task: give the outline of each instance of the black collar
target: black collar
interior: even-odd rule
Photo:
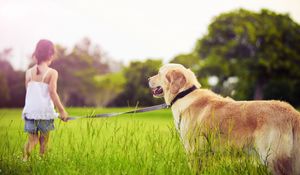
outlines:
[[[170,106],[171,106],[178,100],[184,97],[195,90],[196,89],[198,88],[194,85],[188,89],[181,92],[175,96],[175,98],[171,101]]]

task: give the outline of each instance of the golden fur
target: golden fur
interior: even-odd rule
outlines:
[[[181,138],[185,147],[188,152],[192,152],[195,148],[195,143],[190,142],[190,137],[199,137],[199,133],[195,133],[195,131],[204,133],[208,130],[200,128],[218,129],[221,137],[225,140],[229,141],[234,145],[239,147],[250,146],[254,147],[258,153],[262,161],[267,161],[269,167],[274,174],[291,174],[300,175],[300,113],[290,105],[284,102],[271,100],[272,101],[236,101],[230,98],[225,98],[207,89],[200,89],[200,85],[193,72],[178,64],[167,64],[161,68],[158,74],[149,79],[149,86],[153,89],[158,87],[162,87],[163,93],[154,95],[159,97],[163,97],[168,105],[175,97],[179,93],[194,85],[199,88],[186,96],[180,99],[171,107],[176,127],[179,130]]]

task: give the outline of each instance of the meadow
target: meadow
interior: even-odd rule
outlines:
[[[22,162],[22,150],[28,136],[23,132],[24,123],[21,117],[21,109],[0,109],[0,174],[92,174],[171,174],[173,175],[178,174],[182,175],[187,174],[240,174],[269,174],[265,165],[260,163],[255,153],[230,148],[220,151],[208,149],[204,149],[196,155],[187,155],[174,126],[171,111],[168,109],[140,114],[124,115],[112,118],[90,119],[80,119],[71,121],[64,123],[57,119],[55,122],[56,129],[51,133],[48,153],[43,158],[38,155],[39,147],[36,148],[27,162]],[[77,116],[94,113],[101,113],[123,111],[129,110],[127,108],[111,108],[105,109],[99,108],[95,109],[87,108],[68,108],[69,114]],[[212,140],[207,148],[211,148],[211,144],[218,144]]]

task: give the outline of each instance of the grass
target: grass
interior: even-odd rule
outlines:
[[[210,149],[212,145],[206,146],[194,155],[187,155],[184,150],[174,126],[170,110],[163,110],[141,114],[127,115],[112,118],[94,119],[80,119],[64,123],[57,120],[55,122],[56,129],[51,133],[49,146],[49,150],[46,156],[42,158],[38,156],[38,148],[36,148],[28,162],[22,162],[22,150],[28,136],[23,132],[24,123],[21,118],[21,109],[0,109],[0,174],[113,174],[191,174],[269,174],[265,165],[260,164],[255,154],[249,154],[242,150],[238,150],[230,148],[220,151]],[[84,108],[72,108],[68,110],[71,115],[81,115],[90,114],[94,109]],[[129,110],[124,108],[118,109],[95,109],[96,113],[100,113],[122,111]]]

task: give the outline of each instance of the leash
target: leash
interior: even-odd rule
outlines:
[[[68,120],[72,120],[84,118],[103,118],[112,117],[125,114],[140,113],[141,113],[158,110],[168,108],[173,105],[176,101],[184,97],[192,92],[197,89],[197,87],[193,85],[193,86],[183,91],[176,95],[176,97],[171,101],[171,105],[168,105],[165,103],[158,105],[142,108],[140,109],[123,112],[106,113],[102,114],[94,114],[86,116],[83,116],[69,117]],[[181,117],[180,115],[179,122],[180,124],[181,122]]]
[[[103,118],[112,117],[125,114],[140,113],[152,111],[168,108],[170,106],[168,105],[164,103],[164,104],[157,105],[148,107],[135,110],[128,111],[124,112],[105,113],[101,114],[94,114],[86,116],[77,116],[69,117],[68,120],[72,120],[84,118]]]

